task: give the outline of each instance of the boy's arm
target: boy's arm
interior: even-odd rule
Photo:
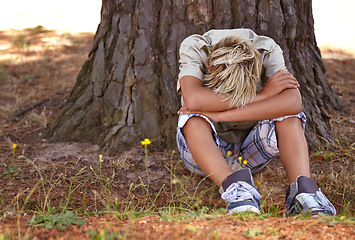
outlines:
[[[181,88],[185,105],[180,109],[179,114],[185,114],[186,110],[193,111],[207,112],[224,111],[230,109],[230,101],[221,95],[217,94],[211,89],[204,87],[202,81],[196,77],[190,76],[185,76],[180,79]],[[298,81],[294,78],[292,74],[287,71],[280,71],[275,74],[269,78],[263,89],[251,100],[249,105],[257,102],[262,101],[279,94],[283,91],[287,89],[297,89],[299,85]]]
[[[297,80],[290,72],[286,71],[278,71],[268,79],[265,85],[262,90],[258,93],[257,94],[254,99],[251,100],[250,103],[255,102],[261,101],[274,96],[278,94],[287,89],[296,89],[300,86]]]
[[[302,109],[302,103],[301,96],[298,89],[287,89],[280,93],[267,99],[252,103],[242,108],[236,108],[218,112],[195,112],[187,110],[183,114],[195,113],[199,113],[206,116],[212,120],[216,122],[244,121],[270,119],[290,115],[294,115],[299,113]]]
[[[229,109],[230,101],[221,95],[217,94],[211,89],[204,87],[202,81],[196,77],[192,76],[185,76],[180,79],[180,83],[184,104],[184,108],[193,111],[223,111]]]

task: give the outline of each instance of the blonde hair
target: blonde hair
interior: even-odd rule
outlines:
[[[227,37],[221,40],[212,47],[209,59],[208,60],[208,69],[204,78],[206,86],[214,90],[217,94],[227,95],[226,100],[231,100],[230,107],[244,107],[251,99],[255,97],[258,84],[261,72],[260,54],[254,45],[250,41],[242,39],[237,36],[233,36],[231,37]]]

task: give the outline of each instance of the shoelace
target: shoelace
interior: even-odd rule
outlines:
[[[238,181],[238,182],[231,184],[221,196],[221,198],[227,202],[229,204],[233,202],[240,201],[250,200],[254,197],[259,200],[261,196],[255,188],[249,184],[243,181]]]
[[[333,214],[337,213],[335,208],[329,201],[323,193],[320,190],[315,193],[316,194],[302,193],[297,196],[297,198],[300,197],[309,208],[310,209],[315,208],[319,208],[324,210],[329,211]]]

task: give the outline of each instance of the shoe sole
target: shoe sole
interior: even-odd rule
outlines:
[[[244,205],[244,206],[235,207],[235,208],[229,210],[228,213],[231,214],[235,213],[252,212],[258,214],[260,214],[260,210],[257,207],[248,205]]]

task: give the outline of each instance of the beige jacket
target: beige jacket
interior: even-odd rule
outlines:
[[[221,30],[211,30],[202,35],[195,34],[184,39],[180,46],[179,75],[177,85],[177,91],[180,92],[180,79],[184,76],[194,76],[204,82],[204,75],[206,72],[206,63],[208,59],[208,49],[225,37],[236,35],[240,36],[241,38],[248,39],[254,44],[261,54],[262,69],[261,78],[259,82],[258,91],[259,91],[265,83],[267,79],[280,70],[287,70],[285,64],[282,50],[271,38],[264,36],[258,36],[256,33],[249,29],[225,29]],[[242,143],[252,128],[258,121],[248,121],[246,122],[236,122],[214,123],[219,136],[224,141],[230,143]],[[183,95],[181,99],[183,105]]]

